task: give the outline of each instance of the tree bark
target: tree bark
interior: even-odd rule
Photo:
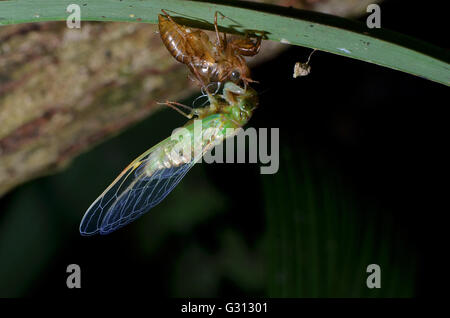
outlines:
[[[65,166],[72,158],[108,137],[117,133],[129,125],[138,121],[157,110],[156,101],[178,100],[189,97],[197,88],[188,78],[184,65],[175,62],[162,45],[155,26],[142,24],[100,23],[84,23],[80,30],[68,30],[63,22],[19,25],[0,29],[0,195],[21,183],[35,177],[51,173]]]

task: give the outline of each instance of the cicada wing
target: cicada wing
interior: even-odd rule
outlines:
[[[174,188],[186,174],[195,163],[195,160],[175,167],[161,169],[149,176],[142,172],[144,168],[136,170],[133,184],[128,187],[125,192],[121,194],[109,211],[103,218],[100,228],[100,234],[108,234],[133,221],[161,202]]]
[[[168,145],[163,141],[143,154],[130,164],[94,202],[89,208],[82,219],[80,226],[80,232],[82,235],[107,234],[112,232],[136,219],[161,202],[173,189],[198,160],[208,151],[214,147],[216,143],[205,143],[198,155],[192,156],[191,161],[174,166],[166,167],[162,164],[160,168],[149,175],[147,167],[151,167],[156,159],[164,162],[166,158],[156,154],[166,153],[161,150]]]
[[[133,172],[141,166],[146,164],[150,155],[156,146],[155,146],[137,158],[124,169],[119,175],[91,205],[83,216],[80,226],[80,233],[83,235],[92,235],[99,232],[103,219],[122,193],[131,185],[134,180]]]
[[[145,168],[154,161],[158,159],[151,155],[158,151],[158,145],[134,160],[113,182],[96,200],[88,209],[83,218],[80,225],[80,233],[83,235],[92,235],[97,233],[104,234],[108,234],[129,223],[136,219],[158,204],[169,194],[195,163],[199,160],[201,156],[181,165],[168,168],[163,168],[156,171],[150,175],[148,175]]]

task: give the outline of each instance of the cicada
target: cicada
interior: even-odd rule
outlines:
[[[258,104],[257,92],[250,87],[242,88],[232,82],[225,82],[222,94],[208,94],[209,104],[202,108],[193,109],[187,116],[195,119],[188,122],[184,127],[185,135],[175,138],[169,137],[148,150],[129,164],[99,197],[94,201],[85,214],[80,225],[80,231],[81,235],[108,234],[133,221],[161,202],[174,188],[203,155],[225,139],[233,135],[228,132],[241,127],[247,123]],[[195,133],[195,126],[200,121],[202,129],[200,135]]]
[[[218,28],[216,11],[214,23],[216,38],[215,43],[211,42],[208,35],[204,32],[200,30],[190,28],[176,23],[169,14],[162,10],[164,13],[159,15],[159,29],[161,38],[166,47],[176,60],[187,65],[197,81],[202,87],[206,87],[213,82],[225,82],[230,81],[238,84],[242,81],[246,87],[249,82],[253,82],[250,76],[250,70],[243,56],[254,56],[259,52],[261,44],[261,36],[257,36],[255,42],[250,36],[240,37],[227,37],[225,32],[221,38]]]

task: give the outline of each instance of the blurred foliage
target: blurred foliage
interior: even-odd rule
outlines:
[[[263,176],[267,221],[267,242],[269,271],[268,294],[273,297],[411,297],[415,295],[416,257],[412,248],[402,238],[402,233],[398,233],[393,223],[394,219],[375,206],[367,206],[356,200],[351,190],[336,172],[329,168],[321,159],[297,149],[283,148],[281,154],[280,171],[276,174]],[[381,268],[382,289],[369,289],[366,285],[366,269],[369,264],[378,264]]]

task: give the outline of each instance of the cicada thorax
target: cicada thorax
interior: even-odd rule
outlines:
[[[244,59],[238,56],[228,56],[224,55],[222,56],[217,56],[215,62],[213,63],[203,60],[196,60],[188,64],[188,66],[191,71],[200,81],[206,85],[213,82],[226,82],[230,81],[238,84],[241,80],[250,78],[250,71]]]
[[[232,136],[237,132],[237,129],[245,125],[250,118],[254,109],[258,106],[258,97],[256,91],[250,87],[243,88],[231,82],[224,83],[223,94],[208,94],[210,105],[197,109],[197,118],[190,121],[179,130],[175,130],[170,138],[163,142],[149,157],[148,164],[146,164],[145,171],[148,177],[162,169],[168,169],[182,166],[196,161],[216,145],[220,144],[223,140]]]
[[[152,153],[145,168],[145,174],[149,177],[158,171],[164,169],[168,169],[177,167],[195,162],[207,152],[215,146],[219,144],[227,137],[226,133],[226,129],[227,118],[222,114],[215,114],[203,119],[192,120],[182,128],[181,132],[175,133],[156,151]]]

